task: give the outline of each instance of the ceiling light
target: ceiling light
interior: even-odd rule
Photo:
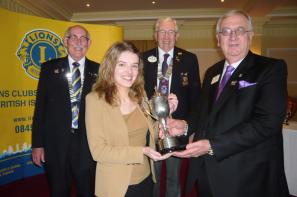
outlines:
[[[221,2],[224,2],[224,0],[221,0]]]
[[[152,1],[152,4],[155,5],[156,3],[156,1]]]
[[[91,6],[90,3],[86,3],[86,7],[90,7]]]

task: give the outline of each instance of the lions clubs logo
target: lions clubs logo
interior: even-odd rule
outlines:
[[[23,62],[23,67],[28,75],[35,79],[39,78],[40,69],[42,63],[52,59],[55,59],[66,55],[66,51],[63,45],[62,39],[56,34],[48,30],[37,29],[26,33],[18,50],[17,53],[18,58]]]

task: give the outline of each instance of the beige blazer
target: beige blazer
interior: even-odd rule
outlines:
[[[97,162],[96,173],[95,194],[100,197],[124,197],[129,185],[133,164],[142,163],[144,159],[143,147],[135,147],[129,146],[128,134],[128,130],[119,107],[114,107],[105,102],[104,98],[99,99],[97,93],[91,91],[86,98],[86,125],[88,142],[93,159]],[[154,130],[158,128],[154,126],[151,118],[147,117],[143,114],[149,126],[150,138],[150,147],[155,148],[155,138],[159,135]],[[155,180],[153,165],[153,161],[151,159],[151,169],[153,177],[153,180]]]

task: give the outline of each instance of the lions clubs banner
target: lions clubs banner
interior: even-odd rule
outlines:
[[[0,8],[0,22],[3,28],[0,39],[2,46],[0,49],[1,59],[0,86],[0,159],[0,186],[22,178],[35,175],[43,172],[43,169],[34,165],[31,158],[31,139],[32,119],[35,102],[37,84],[42,63],[49,60],[65,56],[67,55],[67,51],[63,45],[63,36],[66,29],[75,23],[47,19],[11,12]],[[118,27],[100,25],[82,24],[91,33],[92,44],[87,55],[89,59],[99,62],[107,49],[113,42],[122,40],[122,29]]]

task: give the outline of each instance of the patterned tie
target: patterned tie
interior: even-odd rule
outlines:
[[[165,76],[166,74],[166,72],[168,68],[167,60],[169,56],[170,55],[166,53],[165,55],[164,53],[164,60],[162,64],[162,75]]]
[[[165,55],[164,53],[164,60],[162,64],[162,73],[163,77],[160,79],[159,84],[159,92],[164,95],[168,95],[169,91],[169,79],[165,78],[166,73],[168,68],[168,65],[167,60],[169,56],[170,55],[166,53]]]
[[[80,64],[78,62],[74,62],[73,65],[72,76],[72,80],[73,96],[79,101],[80,101],[81,87],[81,76],[79,68]]]
[[[79,68],[80,64],[78,62],[74,62],[73,64],[72,77],[72,93],[71,97],[72,113],[72,127],[76,129],[77,127],[78,129],[78,124],[79,106],[81,94],[81,88],[82,90],[81,83],[81,76]]]
[[[226,71],[222,79],[218,89],[216,97],[216,101],[217,101],[224,88],[224,87],[231,76],[234,69],[234,67],[233,67],[229,65],[228,67],[227,65]]]

